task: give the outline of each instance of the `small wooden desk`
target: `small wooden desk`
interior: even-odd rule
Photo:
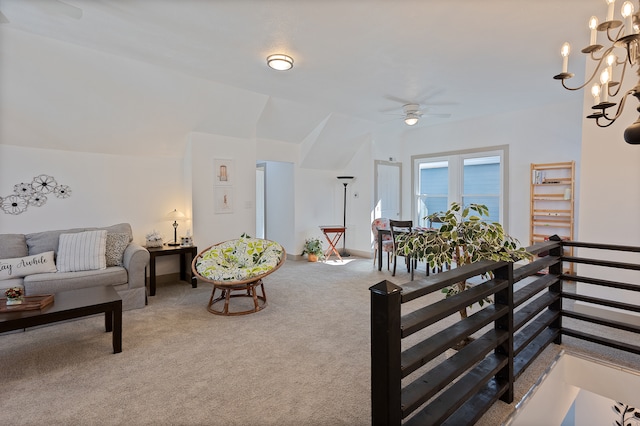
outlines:
[[[183,247],[181,246],[165,246],[161,247],[146,248],[150,254],[150,260],[149,264],[150,268],[149,281],[149,296],[155,296],[156,290],[156,256],[176,255],[180,254],[180,280],[187,281],[186,272],[189,271],[189,279],[191,282],[193,288],[197,288],[197,280],[195,276],[191,271],[190,262],[187,265],[185,255],[189,253],[191,254],[191,261],[197,256],[197,246],[191,246]]]
[[[346,227],[337,225],[331,226],[319,226],[329,244],[329,248],[324,252],[325,260],[329,260],[330,256],[334,253],[341,261],[342,259],[336,247],[336,246],[346,231]]]

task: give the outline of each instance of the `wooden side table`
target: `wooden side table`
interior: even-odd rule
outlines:
[[[339,253],[336,246],[346,231],[346,227],[337,225],[333,226],[319,226],[329,244],[329,248],[325,252],[325,260],[329,260],[330,256],[334,253],[341,261],[342,259]]]
[[[189,246],[185,247],[179,246],[164,246],[162,247],[157,247],[147,248],[150,254],[150,260],[149,265],[150,269],[149,280],[149,296],[155,296],[156,290],[156,257],[160,256],[175,255],[180,255],[180,279],[187,282],[187,271],[193,288],[197,288],[197,278],[192,274],[190,265],[192,260],[197,256],[197,246]],[[190,254],[191,256],[189,264],[186,261],[186,254]]]

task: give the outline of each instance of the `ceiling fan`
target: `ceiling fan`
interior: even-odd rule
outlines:
[[[385,98],[392,101],[403,104],[402,109],[402,113],[392,112],[390,111],[397,111],[397,107],[395,108],[383,111],[389,113],[401,116],[405,123],[410,126],[414,126],[423,117],[449,118],[452,114],[448,113],[437,113],[432,111],[432,107],[444,105],[453,105],[453,102],[426,102],[443,91],[441,90],[430,89],[428,94],[424,95],[421,101],[403,99],[398,97],[386,95]]]
[[[404,117],[404,121],[406,125],[412,126],[416,124],[422,116],[427,116],[441,118],[448,118],[452,115],[449,113],[433,113],[426,110],[420,110],[420,104],[405,104],[403,107]]]
[[[46,0],[42,1],[31,1],[31,3],[47,14],[61,14],[76,19],[81,19],[83,15],[83,11],[82,9],[71,5],[61,0]],[[11,22],[4,13],[0,10],[0,24],[7,24]]]

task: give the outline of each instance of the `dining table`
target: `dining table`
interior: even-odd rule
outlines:
[[[377,228],[377,239],[378,249],[377,253],[378,259],[378,271],[382,271],[382,251],[381,249],[383,241],[383,235],[392,235],[390,229],[383,229]],[[410,231],[425,232],[436,231],[436,228],[417,227],[413,227]],[[416,260],[414,258],[414,262],[410,262],[411,266],[411,279],[413,282],[415,265]],[[427,275],[429,275],[429,269],[427,266],[426,270]]]

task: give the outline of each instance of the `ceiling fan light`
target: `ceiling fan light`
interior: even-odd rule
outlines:
[[[418,117],[416,114],[410,113],[408,114],[407,114],[404,120],[404,121],[407,125],[411,126],[415,125],[418,121]]]
[[[267,57],[267,63],[269,67],[275,70],[282,71],[290,70],[293,66],[293,59],[289,56],[282,54],[274,54]]]

